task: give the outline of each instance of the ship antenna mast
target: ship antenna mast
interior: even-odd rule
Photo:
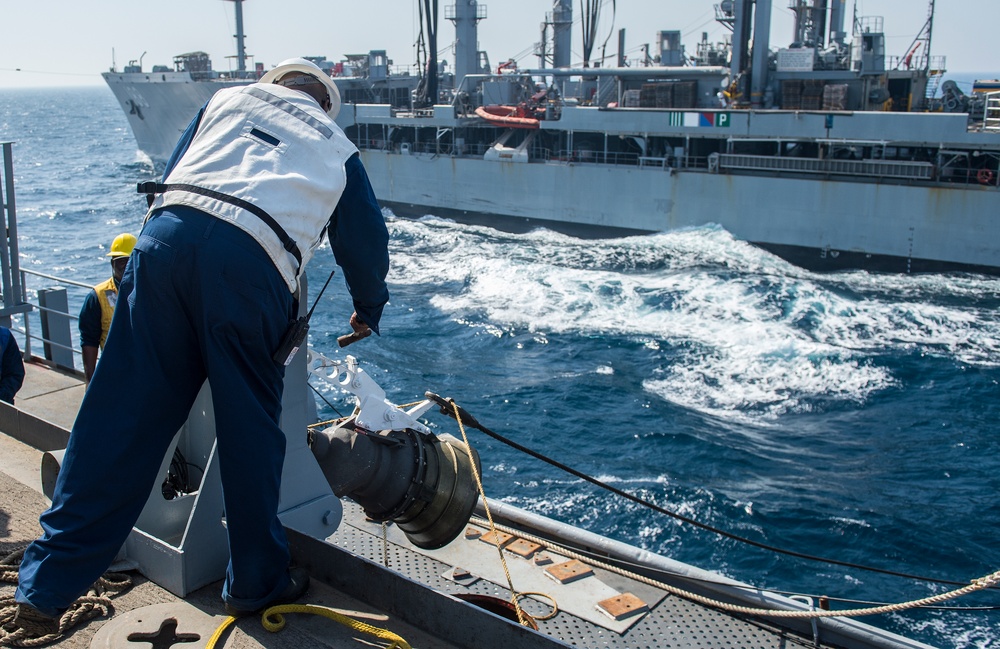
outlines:
[[[931,47],[933,24],[935,9],[935,0],[929,0],[929,8],[928,17],[926,25],[926,46],[925,53],[926,55],[925,70],[929,72],[931,65]]]
[[[904,61],[909,68],[910,59],[920,46],[924,47],[922,58],[923,64],[921,67],[925,72],[929,72],[931,68],[931,45],[934,15],[935,11],[935,0],[929,0],[928,19],[907,50],[908,54]]]
[[[234,2],[235,8],[236,33],[235,35],[237,46],[237,74],[238,78],[242,78],[246,76],[246,65],[245,36],[243,26],[242,4],[244,0],[227,0]]]

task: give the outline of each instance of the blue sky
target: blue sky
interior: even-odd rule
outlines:
[[[223,0],[32,0],[0,0],[3,34],[0,40],[0,87],[102,85],[99,74],[116,62],[118,69],[141,56],[145,70],[156,64],[170,65],[175,54],[197,50],[209,52],[217,69],[228,68],[235,49],[233,3]],[[415,0],[245,0],[244,19],[248,52],[267,68],[290,56],[321,55],[337,61],[345,54],[385,48],[396,65],[412,64],[418,24]],[[949,72],[1000,74],[994,53],[989,48],[1000,22],[1000,0],[937,0],[932,55],[946,55]],[[709,41],[720,41],[728,32],[714,20],[713,0],[618,0],[614,30],[626,28],[626,49],[635,55],[642,44],[654,42],[657,29],[680,29],[688,53],[693,53],[703,31],[709,33]],[[479,26],[480,47],[488,52],[493,65],[510,58],[518,59],[522,67],[534,67],[538,61],[530,54],[546,12],[551,11],[552,0],[483,0],[488,16]],[[903,55],[927,19],[927,0],[846,0],[848,17],[856,4],[859,16],[884,16],[888,54]],[[773,0],[772,46],[786,46],[793,32],[789,0]],[[444,8],[456,0],[442,0],[439,43],[443,58],[452,58],[448,46],[455,35],[451,23],[443,18]],[[603,37],[611,31],[610,2],[606,2]],[[574,27],[574,49],[579,52],[579,25]],[[612,36],[607,52],[616,51],[616,36]],[[578,14],[579,0],[573,2]]]

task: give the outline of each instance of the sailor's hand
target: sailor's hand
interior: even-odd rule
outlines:
[[[341,348],[358,341],[370,336],[372,332],[369,326],[360,320],[356,312],[354,312],[351,317],[349,323],[353,331],[353,333],[342,336],[338,338],[338,343]]]

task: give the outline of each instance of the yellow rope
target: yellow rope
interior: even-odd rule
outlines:
[[[293,613],[313,614],[322,616],[346,626],[357,632],[368,634],[392,643],[386,648],[412,649],[409,643],[400,636],[388,630],[373,626],[337,612],[330,608],[313,605],[301,604],[290,604],[270,607],[264,611],[261,617],[261,623],[266,630],[273,633],[281,631],[285,625],[285,620],[282,614]],[[214,649],[216,643],[228,627],[236,621],[236,617],[228,617],[217,629],[206,645],[206,649]]]
[[[339,417],[338,418],[322,421],[307,425],[307,429],[311,430],[319,428],[324,428],[341,422],[348,418]],[[423,403],[423,401],[419,401],[395,406],[400,409],[406,409]],[[357,411],[357,408],[355,408],[355,415]]]
[[[455,419],[458,423],[471,463],[473,474],[489,521],[490,529],[494,532],[493,537],[508,584],[511,594],[511,602],[515,609],[519,623],[524,626],[530,626],[518,602],[519,597],[513,585],[512,580],[499,539],[495,533],[496,531],[487,499],[485,495],[483,485],[461,417],[457,403],[452,401]]]
[[[502,525],[495,525],[496,529],[517,535],[521,538],[537,543],[549,549],[556,547],[559,553],[570,558],[585,561],[595,566],[636,580],[692,601],[733,613],[782,618],[854,617],[889,613],[924,606],[929,606],[974,592],[992,587],[1000,583],[1000,571],[974,580],[964,587],[929,597],[911,601],[866,608],[835,610],[784,610],[747,607],[714,600],[664,583],[581,554],[543,538],[532,536]],[[490,526],[495,524],[490,520]]]
[[[338,422],[342,421],[342,418],[339,418],[323,421],[322,421],[307,425],[307,430],[311,430],[319,428],[325,428]]]
[[[236,622],[237,618],[229,615],[215,631],[206,644],[206,649],[213,649],[218,641],[229,626]]]
[[[554,597],[550,594],[538,591],[530,591],[516,593],[516,597],[519,598],[530,596],[536,596],[543,597],[549,600],[551,603],[552,610],[547,614],[543,616],[531,616],[537,621],[545,621],[553,618],[558,614],[559,610],[557,603]]]

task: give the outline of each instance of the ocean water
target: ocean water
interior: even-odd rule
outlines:
[[[880,275],[858,272],[814,275],[712,228],[621,239],[579,240],[544,230],[516,235],[427,216],[415,222],[386,214],[391,236],[390,304],[385,311],[382,334],[340,351],[334,338],[348,331],[349,302],[339,273],[315,313],[310,343],[328,357],[352,354],[398,404],[418,400],[426,389],[453,398],[489,428],[570,466],[688,517],[743,537],[793,551],[937,579],[964,582],[1000,570],[1000,434],[1000,279],[973,275]],[[141,156],[110,90],[84,89],[0,91],[0,140],[13,140],[22,267],[94,284],[108,276],[107,247],[119,231],[138,232],[146,204],[133,185],[156,174]],[[639,507],[470,430],[470,440],[482,456],[487,495],[753,584],[782,592],[829,596],[837,609],[858,606],[837,599],[900,603],[954,588],[780,555],[725,538]],[[956,600],[952,607],[866,618],[862,621],[941,647],[1000,647],[1000,596],[994,591]],[[322,415],[351,409],[351,399],[317,383]],[[321,250],[309,270],[315,287],[333,268],[332,255]],[[427,421],[441,432],[458,433],[453,421],[434,414]],[[79,309],[83,293],[70,292],[71,309]],[[48,284],[30,278],[32,292]]]

